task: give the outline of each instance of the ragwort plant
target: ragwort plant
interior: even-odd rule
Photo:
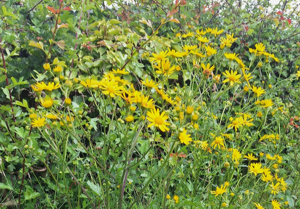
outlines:
[[[299,143],[298,132],[299,117],[293,114],[290,104],[276,96],[276,92],[284,87],[288,83],[297,82],[300,71],[274,83],[259,80],[258,71],[260,75],[270,73],[269,66],[273,63],[283,63],[264,44],[258,43],[243,56],[232,52],[229,47],[238,40],[234,35],[217,28],[191,28],[186,32],[170,38],[156,36],[157,31],[168,22],[179,22],[171,17],[186,2],[182,1],[176,4],[172,10],[156,29],[152,28],[151,22],[144,20],[139,21],[151,28],[153,34],[144,41],[129,46],[130,52],[127,58],[115,63],[115,67],[94,73],[97,67],[91,64],[93,58],[82,58],[89,61],[84,64],[72,60],[68,63],[57,57],[51,60],[52,47],[56,44],[55,39],[59,16],[63,8],[63,3],[55,13],[56,23],[48,47],[36,42],[30,42],[31,46],[43,51],[46,55],[45,65],[41,66],[43,73],[35,73],[31,90],[35,96],[35,107],[30,107],[26,100],[20,101],[12,100],[9,83],[4,91],[10,101],[10,110],[2,113],[1,125],[5,132],[1,138],[4,144],[5,162],[21,162],[18,175],[20,182],[14,183],[17,179],[12,173],[14,167],[6,167],[2,158],[1,164],[3,196],[3,202],[20,208],[24,205],[29,208],[37,206],[71,208],[272,208],[297,207],[297,183],[299,172],[288,164],[291,157],[287,151]],[[150,64],[141,75],[128,66],[135,62],[136,57]],[[169,40],[173,47],[153,47],[158,39]],[[11,116],[24,118],[24,122],[17,127],[16,122],[9,124],[6,118]],[[116,50],[104,52],[116,60],[124,56]],[[100,32],[91,35],[97,39],[104,35]],[[5,57],[2,50],[3,65],[5,70]],[[94,23],[107,25],[107,21]],[[110,44],[103,43],[108,49]],[[90,71],[85,69],[94,68]]]

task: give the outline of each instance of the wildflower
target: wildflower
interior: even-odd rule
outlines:
[[[234,72],[231,70],[230,74],[229,71],[226,70],[225,73],[222,74],[228,78],[224,80],[223,83],[230,82],[230,86],[231,86],[235,83],[241,83],[239,80],[239,79],[241,76],[242,75],[237,75],[237,71]]]
[[[149,59],[151,62],[155,62],[159,63],[160,62],[164,59],[165,59],[168,53],[167,51],[163,52],[165,51],[162,51],[158,54],[152,53],[152,56],[154,56],[149,58]]]
[[[212,142],[211,146],[213,146],[215,150],[216,147],[220,148],[220,146],[225,147],[224,142],[224,138],[220,137],[216,137],[214,141]]]
[[[98,88],[99,84],[99,81],[98,81],[94,79],[86,79],[85,81],[81,81],[80,84],[87,88],[95,88],[93,89]]]
[[[224,53],[224,56],[231,61],[236,59],[238,55],[237,53],[237,56],[234,52],[233,54],[231,53]]]
[[[100,83],[99,87],[102,89],[102,93],[106,95],[108,95],[113,98],[116,96],[120,96],[122,92],[123,88],[123,87],[118,85],[118,82],[114,81],[115,80],[107,81],[109,80],[104,80],[104,81]]]
[[[258,203],[254,203],[256,207],[256,209],[264,209],[264,207],[263,207]]]
[[[35,91],[35,92],[40,94],[41,92],[42,90],[43,92],[43,86],[35,84],[36,85],[31,85],[32,90]]]
[[[215,67],[213,64],[211,67],[209,62],[206,67],[202,62],[201,64],[202,69],[203,67],[203,73],[207,79],[211,74],[212,76],[212,71],[213,71]]]
[[[134,118],[132,115],[130,115],[126,117],[125,120],[130,123],[131,122],[135,119]]]
[[[194,110],[194,107],[192,106],[187,106],[186,111],[187,114],[192,114]]]
[[[259,159],[255,157],[254,157],[252,153],[250,154],[247,155],[249,156],[245,155],[245,158],[249,159],[250,161],[254,161]]]
[[[262,112],[260,110],[257,114],[257,117],[262,117]]]
[[[274,186],[273,181],[271,186],[270,184],[271,189],[271,193],[275,195],[278,193],[279,193],[279,189],[280,183],[278,183],[275,185]]]
[[[44,71],[45,70],[51,70],[50,64],[48,63],[47,63],[43,64]]]
[[[29,118],[32,119],[36,119],[37,118],[37,114],[35,113],[31,113],[30,115],[29,113]]]
[[[216,29],[212,29],[210,33],[215,36],[219,35],[223,33],[223,29],[219,31],[218,32],[218,28],[214,28]]]
[[[249,87],[248,86],[244,86],[244,89],[242,89],[246,92],[248,92],[249,91]]]
[[[45,119],[46,118],[39,118],[41,117],[38,118],[33,120],[33,122],[31,122],[32,127],[42,127],[46,124]]]
[[[136,110],[136,106],[130,106],[130,111],[134,112]]]
[[[262,67],[262,62],[259,62],[257,65],[258,68]]]
[[[70,105],[72,101],[71,100],[70,98],[66,98],[65,100],[65,104],[68,105]]]
[[[232,123],[228,125],[228,128],[234,128],[236,132],[237,130],[237,129],[241,127],[243,124],[243,120],[240,120],[243,118],[240,117],[238,118],[236,118],[236,119],[232,121]]]
[[[263,173],[263,169],[260,167],[262,166],[261,163],[251,163],[249,167],[249,169],[250,173],[254,173],[255,175],[256,177],[257,175],[258,174]]]
[[[273,209],[280,209],[280,203],[276,200],[272,200],[272,203]]]
[[[189,145],[189,142],[192,141],[192,140],[190,136],[192,135],[188,134],[187,135],[187,130],[185,129],[183,129],[183,133],[182,131],[179,136],[180,142],[186,144],[184,145]]]
[[[53,72],[56,74],[60,74],[62,71],[62,66],[58,65],[53,69]]]
[[[263,174],[261,178],[263,180],[261,181],[268,182],[269,182],[273,180],[273,176],[270,174]]]
[[[214,49],[209,46],[205,46],[207,56],[210,56],[217,53],[217,50]]]
[[[245,193],[247,196],[249,194],[249,190],[246,190]]]
[[[261,107],[267,108],[273,106],[273,103],[271,99],[265,99],[267,100],[262,100],[260,103]]]
[[[59,118],[57,116],[51,113],[49,114],[48,115],[47,113],[46,118],[53,120],[57,120]]]
[[[179,202],[179,198],[176,194],[173,198],[176,204],[177,203]]]
[[[230,184],[227,180],[224,184],[225,187],[228,187]]]
[[[201,31],[198,29],[197,28],[196,33],[200,36],[202,36],[206,34],[207,32],[208,31],[203,31],[203,28]]]
[[[217,186],[216,191],[210,191],[212,192],[210,193],[215,195],[216,198],[216,196],[224,194],[227,190],[227,188],[223,185],[222,184],[220,188],[218,187]]]
[[[262,87],[256,88],[258,87],[253,86],[252,90],[256,95],[258,97],[261,95],[265,93],[264,89],[260,88]]]
[[[222,207],[226,207],[227,205],[224,201],[222,204]]]
[[[236,162],[240,160],[241,156],[241,154],[237,149],[233,149],[232,156],[232,160],[236,161]]]
[[[287,189],[287,185],[283,178],[281,178],[280,181],[281,187],[281,189],[284,193]]]
[[[200,36],[197,38],[200,43],[205,43],[209,42],[209,39],[206,37]]]
[[[199,117],[197,114],[193,114],[192,116],[192,120],[195,121],[197,121]]]
[[[163,74],[169,76],[174,72],[175,68],[175,66],[172,66],[171,68],[171,63],[170,63],[168,58],[165,59],[164,58],[161,62],[160,61],[158,65],[154,65],[154,67],[158,69],[156,72],[158,74]]]
[[[229,162],[225,162],[224,165],[225,168],[227,168],[231,165],[230,164]]]
[[[53,101],[51,97],[47,96],[45,96],[47,97],[43,99],[42,97],[41,100],[41,105],[46,108],[50,108],[53,104]]]
[[[125,69],[121,70],[120,69],[114,70],[113,68],[112,73],[117,74],[119,74],[124,75],[129,74],[129,72],[126,72]]]
[[[166,196],[166,199],[170,199],[171,198],[169,194]]]
[[[213,75],[213,80],[215,83],[219,83],[220,79],[220,75],[221,76],[219,73],[218,75],[214,76],[216,75]]]
[[[165,112],[159,113],[159,109],[154,109],[156,108],[150,110],[152,111],[150,113],[148,110],[147,114],[148,118],[147,119],[152,123],[148,125],[148,127],[152,127],[153,126],[158,127],[161,131],[166,132],[164,131],[169,131],[169,128],[167,126],[171,124],[165,121],[169,118],[167,117],[169,116],[165,115]]]

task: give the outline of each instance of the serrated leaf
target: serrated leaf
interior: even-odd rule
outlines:
[[[99,185],[97,184],[95,184],[90,181],[88,181],[87,184],[93,192],[95,194],[99,196],[101,196],[101,190]]]

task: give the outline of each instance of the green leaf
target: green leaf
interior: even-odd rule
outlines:
[[[13,190],[13,187],[10,185],[5,184],[1,183],[0,184],[0,189],[4,189]]]
[[[116,19],[112,19],[108,22],[113,25],[113,24],[117,24],[122,23],[118,20]]]
[[[24,194],[25,196],[25,200],[29,200],[34,199],[40,196],[40,193],[36,192],[31,192],[27,190]]]
[[[97,118],[92,118],[90,122],[90,126],[92,126],[97,132],[97,121],[101,121]]]
[[[29,108],[28,105],[27,101],[24,99],[23,98],[23,103],[19,101],[16,101],[14,104],[22,107]]]
[[[247,31],[248,36],[249,35],[252,35],[255,31],[251,28]]]
[[[97,185],[93,183],[90,181],[87,182],[87,183],[90,188],[94,193],[95,194],[98,196],[101,196],[101,190],[99,185],[97,183]]]
[[[6,76],[5,75],[1,75],[3,76],[0,76],[0,83],[6,80]]]

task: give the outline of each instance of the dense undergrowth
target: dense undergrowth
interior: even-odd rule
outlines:
[[[299,68],[299,28],[298,10],[296,6],[289,8],[289,0],[270,9],[265,1],[262,5],[254,5],[248,0],[244,9],[226,1],[211,3],[176,1],[172,4],[162,1],[140,2],[135,5],[120,5],[118,11],[103,9],[94,2],[88,1],[77,2],[61,1],[27,2],[19,1],[2,3],[1,20],[1,80],[2,90],[0,112],[0,170],[0,208],[213,208],[299,208],[299,165]],[[235,20],[229,15],[228,10],[237,15]]]

